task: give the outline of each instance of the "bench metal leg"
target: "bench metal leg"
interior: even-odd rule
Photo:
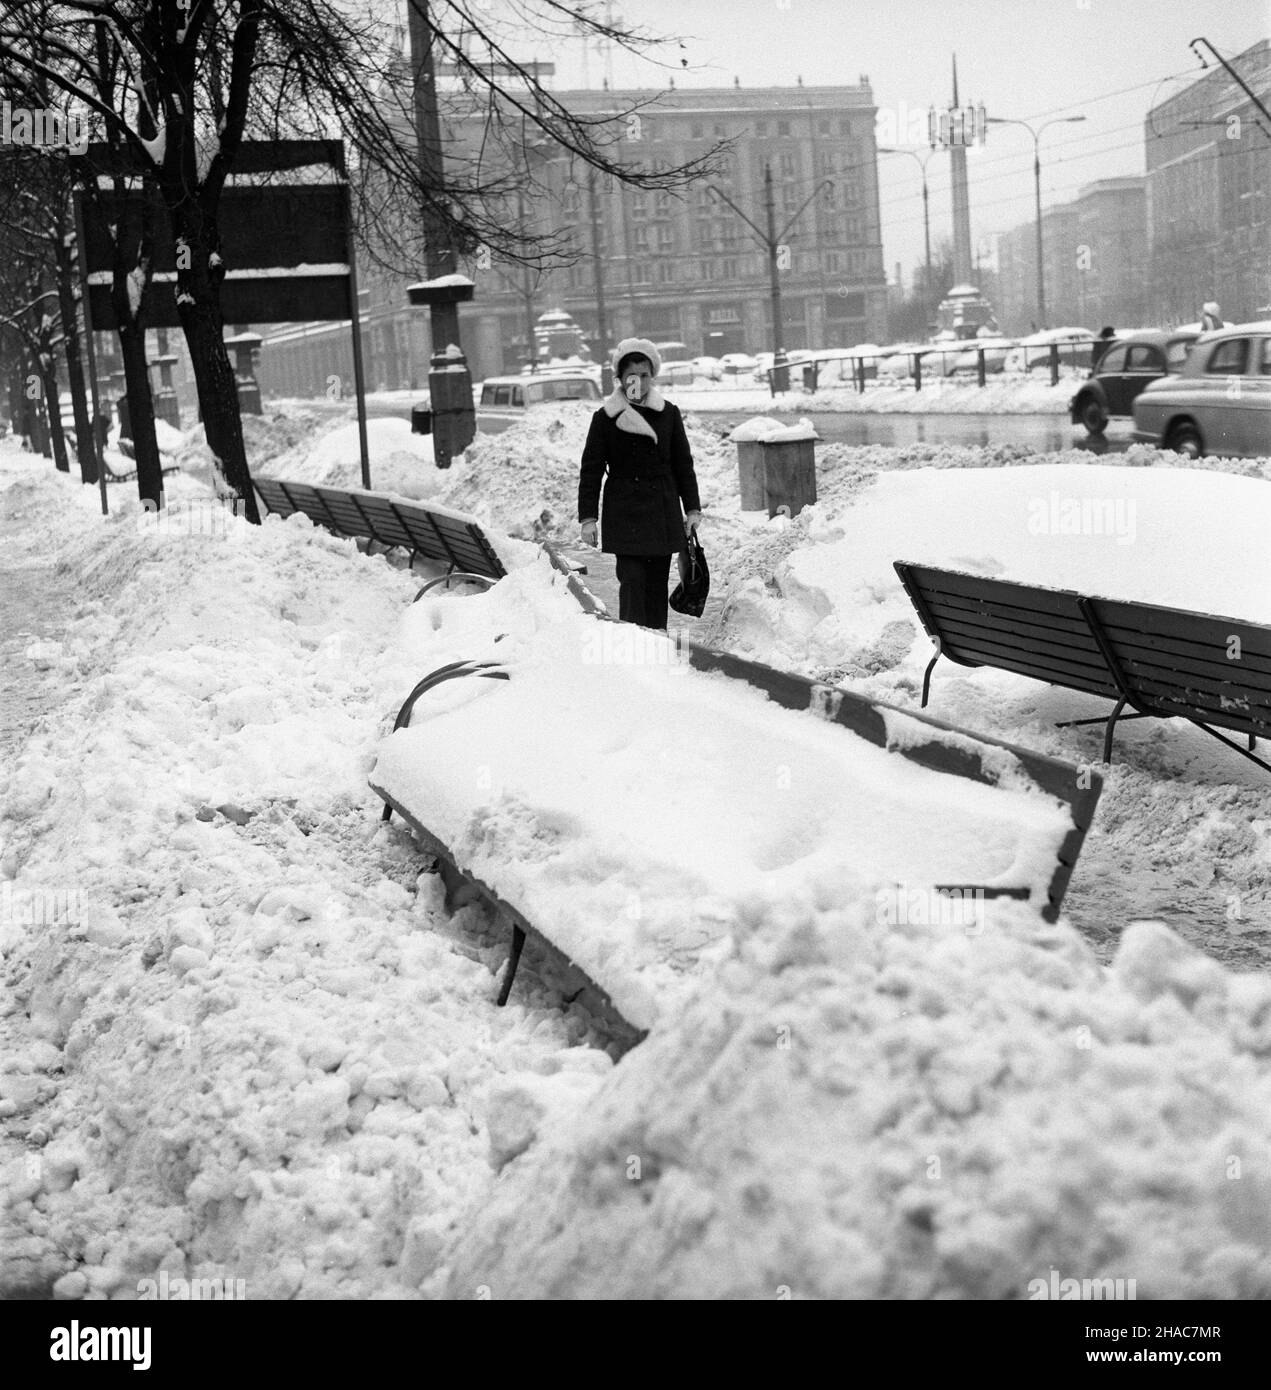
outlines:
[[[513,924],[513,931],[511,949],[497,1003],[501,1007],[506,1005],[515,977],[526,937],[526,932],[519,925]]]
[[[920,708],[925,708],[928,702],[930,679],[935,665],[942,653],[942,642],[938,637],[934,639],[935,645],[935,652],[927,666],[924,673],[921,703]]]
[[[1196,727],[1211,735],[1235,751],[1271,773],[1271,765],[1255,755],[1252,751],[1248,751],[1235,742],[1211,727],[1195,720],[1188,720]],[[1252,734],[1249,738],[1251,746],[1254,740]]]

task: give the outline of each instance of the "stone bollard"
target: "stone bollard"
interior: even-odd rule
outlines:
[[[785,426],[770,417],[757,417],[737,427],[729,438],[738,445],[740,504],[742,511],[766,510],[770,518],[782,511],[792,517],[817,500],[815,461],[815,443],[818,437],[809,420],[803,419],[793,426]]]
[[[154,392],[154,409],[156,417],[163,420],[175,429],[180,429],[180,417],[178,397],[172,381],[172,368],[178,359],[176,355],[164,353],[151,359],[150,366],[160,368],[160,383]]]
[[[250,332],[243,328],[232,337],[225,340],[225,347],[235,349],[235,375],[240,412],[258,415],[262,414],[260,388],[254,372],[255,359],[263,340],[261,335]]]

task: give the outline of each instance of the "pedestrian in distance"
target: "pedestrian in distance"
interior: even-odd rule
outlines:
[[[1206,302],[1202,305],[1201,326],[1203,333],[1223,328],[1225,326],[1220,314],[1220,306],[1212,300]]]
[[[1106,325],[1101,330],[1093,345],[1092,352],[1092,373],[1097,372],[1100,362],[1110,347],[1116,335],[1116,329],[1111,325]]]
[[[613,355],[616,376],[615,389],[592,418],[581,461],[578,496],[578,516],[584,542],[614,555],[619,589],[619,619],[665,631],[668,617],[668,582],[671,561],[701,521],[700,498],[691,451],[679,409],[656,389],[655,380],[661,369],[661,357],[652,341],[631,337],[618,343]]]

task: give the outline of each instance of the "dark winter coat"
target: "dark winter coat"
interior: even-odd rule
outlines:
[[[632,405],[618,388],[593,415],[581,462],[578,501],[579,522],[600,519],[601,550],[616,554],[653,556],[678,553],[685,544],[684,512],[700,510],[700,499],[691,452],[679,409],[652,387],[643,405]],[[601,481],[605,480],[603,510],[600,505]]]

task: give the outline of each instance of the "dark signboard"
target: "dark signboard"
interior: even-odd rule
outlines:
[[[299,182],[304,172],[286,173],[284,183],[265,171],[270,157],[294,171],[296,159],[320,164],[326,142],[293,142],[297,147],[251,146],[235,168],[259,174],[258,180],[227,185],[221,194],[218,213],[226,275],[220,297],[225,323],[263,323],[351,319],[347,185],[341,182]],[[135,243],[146,194],[138,187],[118,195],[106,187],[83,199],[85,254],[93,328],[117,328],[111,299],[112,239],[110,227]],[[144,320],[148,327],[179,327],[176,298],[177,250],[166,208],[156,189],[148,195],[154,230],[154,270]],[[100,146],[93,146],[88,157],[93,168],[102,169]],[[342,171],[342,157],[338,171],[327,167],[327,179]]]

